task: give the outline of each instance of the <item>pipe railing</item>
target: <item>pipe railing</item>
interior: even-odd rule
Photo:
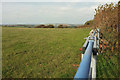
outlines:
[[[74,77],[74,80],[80,80],[84,78],[85,79],[96,78],[96,55],[93,55],[93,51],[94,53],[96,50],[94,52],[93,48],[94,45],[98,43],[95,43],[96,31],[97,31],[95,28],[95,30],[92,35],[93,36],[89,36],[86,41],[84,45],[82,46],[84,46],[83,49],[84,49],[83,52],[84,55],[78,69]],[[89,41],[88,39],[89,37]],[[97,40],[96,42],[98,42]],[[95,69],[92,69],[93,68]]]

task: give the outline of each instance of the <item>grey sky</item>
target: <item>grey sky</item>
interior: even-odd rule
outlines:
[[[117,1],[118,2],[120,0],[0,0],[3,2],[116,2]]]
[[[102,3],[98,2],[100,3],[96,2],[3,2],[2,5],[2,23],[5,24],[32,24],[49,23],[60,23],[77,24],[83,24],[88,20],[90,20],[94,18],[95,11],[93,10],[100,4]]]

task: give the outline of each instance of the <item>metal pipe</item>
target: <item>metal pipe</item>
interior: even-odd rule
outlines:
[[[88,78],[89,76],[89,72],[91,60],[92,51],[93,45],[94,40],[93,42],[92,38],[90,41],[89,39],[89,43],[84,55],[79,67],[75,76],[74,79],[78,79],[79,77],[79,79],[82,78]]]
[[[88,79],[89,78],[89,74],[91,62],[91,57],[93,52],[92,52],[94,41],[94,37],[92,36],[94,36],[96,32],[96,28],[89,40],[89,42],[84,55],[82,60],[77,71],[75,75],[74,80],[80,80],[81,78]]]

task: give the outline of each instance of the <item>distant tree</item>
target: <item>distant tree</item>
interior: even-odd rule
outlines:
[[[54,28],[54,25],[50,24],[46,27],[49,28]]]
[[[50,25],[45,26],[47,25],[39,25],[34,28],[54,28],[54,25],[50,24]]]
[[[63,28],[63,25],[61,24],[57,26],[59,27],[57,28]]]
[[[71,26],[66,24],[62,24],[58,25],[58,28],[71,28]]]
[[[87,25],[92,26],[93,26],[94,20],[90,20],[85,23],[85,25],[89,26]]]
[[[45,28],[47,26],[43,25],[39,25],[34,28]]]

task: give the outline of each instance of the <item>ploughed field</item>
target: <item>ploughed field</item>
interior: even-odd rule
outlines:
[[[73,78],[76,72],[78,67],[73,65],[75,64],[79,64],[81,60],[80,59],[80,53],[81,53],[79,49],[81,48],[85,41],[85,39],[83,39],[89,35],[90,28],[76,28],[78,29],[72,28],[67,28],[61,29],[55,28],[49,29],[51,28],[21,28],[3,27],[2,30],[2,77],[5,78],[11,78],[9,77],[16,78]]]

